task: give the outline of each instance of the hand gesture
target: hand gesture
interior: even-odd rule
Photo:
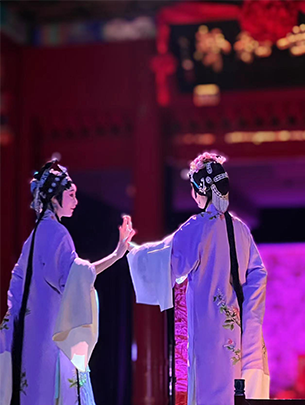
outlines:
[[[124,215],[122,224],[119,228],[119,234],[120,232],[119,241],[116,250],[117,256],[121,258],[122,257],[123,257],[129,246],[129,243],[135,234],[136,233],[134,229],[132,228],[132,224],[131,217],[127,215]]]

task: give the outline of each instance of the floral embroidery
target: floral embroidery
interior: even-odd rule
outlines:
[[[217,296],[216,294],[213,298],[213,301],[216,302],[216,303],[219,308],[220,313],[221,313],[225,314],[226,318],[225,322],[222,326],[226,329],[234,330],[235,324],[239,326],[240,328],[240,317],[238,308],[233,307],[229,307],[226,303],[223,294],[218,288],[217,292]]]
[[[8,330],[9,328],[8,326],[10,313],[9,312],[8,310],[4,317],[2,323],[0,325],[0,330]]]
[[[241,362],[241,351],[240,349],[236,349],[236,346],[234,342],[230,339],[228,339],[227,344],[226,344],[223,346],[234,354],[231,358],[232,362],[233,365],[237,364],[240,360]]]
[[[214,215],[209,218],[209,220],[211,220],[215,219],[221,215],[222,214],[218,213]]]
[[[26,394],[25,390],[28,386],[28,383],[26,377],[26,373],[25,371],[21,373],[21,377],[20,390],[25,396]]]
[[[217,213],[209,217],[209,220],[217,219],[219,216],[222,220],[224,217],[224,216],[221,212],[217,212]],[[211,214],[211,212],[202,212],[199,214],[203,217],[206,214]]]
[[[87,377],[86,373],[83,373],[79,372],[79,381],[80,389],[87,381]],[[68,380],[70,384],[69,388],[77,387],[77,377],[73,378],[68,378]]]

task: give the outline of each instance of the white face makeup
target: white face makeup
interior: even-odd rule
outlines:
[[[75,185],[76,184],[72,184],[70,188],[70,189],[63,191],[62,200],[62,205],[61,207],[57,201],[56,205],[57,209],[56,210],[56,214],[57,214],[59,218],[64,217],[71,217],[78,203],[78,201],[76,197],[76,193],[77,189]]]

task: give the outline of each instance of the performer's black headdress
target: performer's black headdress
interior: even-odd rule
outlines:
[[[42,167],[40,171],[35,173],[33,178],[31,182],[31,191],[34,197],[31,206],[36,212],[38,216],[44,211],[48,208],[53,209],[51,202],[52,197],[56,196],[60,204],[63,191],[70,188],[72,183],[72,180],[68,174],[67,170],[64,166],[59,165],[57,159],[52,161],[48,162]]]
[[[31,183],[31,191],[34,198],[31,207],[36,211],[38,218],[36,222],[32,237],[29,253],[23,295],[19,314],[14,321],[14,330],[12,348],[13,382],[13,387],[11,405],[20,405],[20,392],[22,369],[22,356],[24,332],[24,323],[33,271],[33,260],[34,244],[37,228],[47,209],[53,210],[53,206],[51,201],[52,197],[56,197],[59,203],[62,204],[62,192],[71,187],[72,181],[64,167],[59,165],[56,159],[45,164],[40,171],[35,173]]]
[[[226,159],[224,157],[211,153],[205,152],[197,157],[190,165],[189,178],[196,193],[207,197],[207,205],[212,199],[212,203],[219,212],[223,213],[228,209],[229,203],[229,180],[228,175],[222,165]]]

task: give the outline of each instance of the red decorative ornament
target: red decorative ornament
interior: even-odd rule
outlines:
[[[172,74],[176,71],[177,63],[176,59],[170,54],[168,53],[166,54],[161,54],[156,56],[152,58],[150,66],[156,76],[157,92],[157,99],[158,103],[162,106],[168,106],[170,97],[167,80],[167,77]]]
[[[253,38],[259,42],[268,41],[272,41],[273,44],[279,39],[285,36],[298,22],[298,13],[300,9],[300,2],[291,0],[246,0],[243,5],[241,15],[240,22],[242,30],[250,33]]]

